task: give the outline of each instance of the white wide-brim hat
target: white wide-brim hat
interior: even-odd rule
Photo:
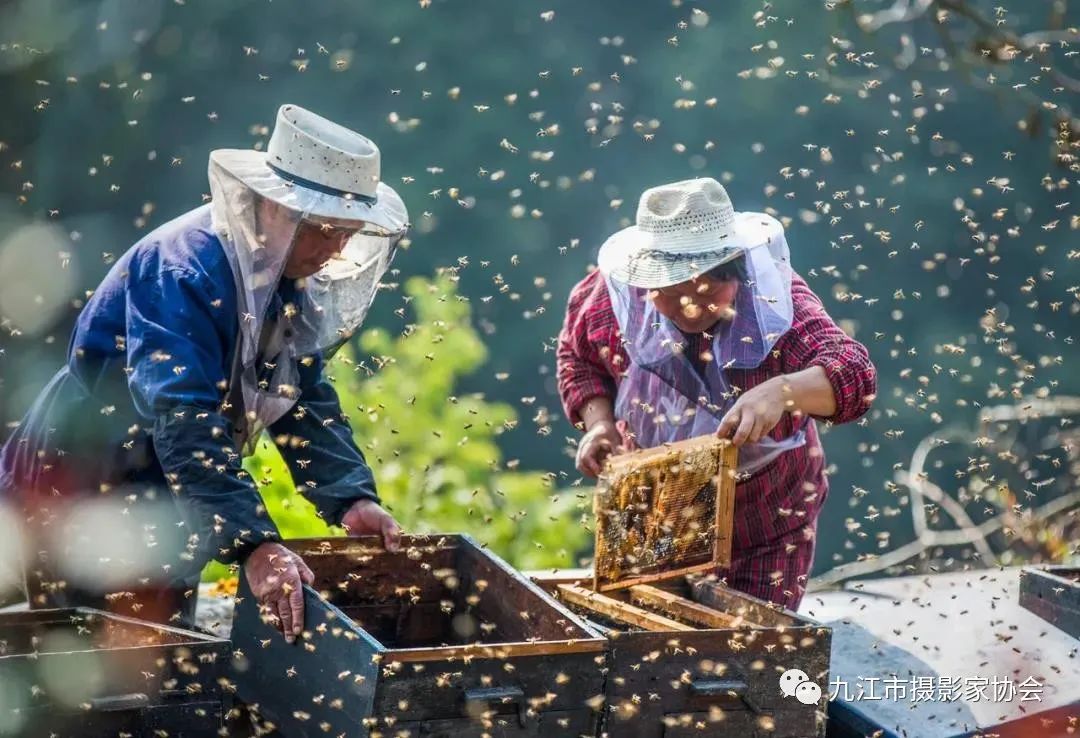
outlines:
[[[640,198],[635,224],[614,234],[601,246],[598,256],[598,267],[605,276],[638,288],[655,289],[675,285],[700,276],[714,268],[737,258],[749,249],[767,245],[774,239],[784,236],[782,226],[776,219],[764,213],[735,212],[725,188],[713,178],[701,178],[663,185],[646,190]]]
[[[257,194],[310,218],[371,223],[396,234],[408,226],[408,213],[403,201],[393,188],[381,181],[380,151],[373,141],[362,135],[295,105],[283,105],[279,110],[273,132],[266,151],[238,149],[217,149],[210,153],[211,177],[215,168],[241,182]]]

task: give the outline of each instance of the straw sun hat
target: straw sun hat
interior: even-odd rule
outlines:
[[[662,185],[646,190],[640,198],[635,224],[612,235],[600,248],[597,264],[604,275],[635,287],[651,289],[666,287],[689,280],[736,258],[749,249],[768,244],[771,239],[782,235],[782,227],[777,220],[763,213],[736,212],[724,187],[713,178],[701,178]]]
[[[274,129],[265,152],[247,149],[221,149],[210,152],[211,173],[217,168],[262,196],[308,217],[373,223],[394,233],[406,227],[408,217],[406,207],[397,193],[381,180],[380,151],[373,141],[362,135],[296,105],[284,105],[279,108]]]

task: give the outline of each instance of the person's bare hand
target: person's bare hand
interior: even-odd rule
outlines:
[[[769,380],[742,393],[723,418],[717,431],[717,435],[723,438],[730,438],[737,448],[746,443],[757,443],[775,428],[787,408],[786,404],[787,400],[780,382]]]
[[[359,536],[375,534],[382,536],[386,550],[394,553],[400,549],[401,528],[391,514],[374,501],[369,499],[363,499],[354,503],[342,518],[342,525],[350,536]]]
[[[603,463],[608,456],[623,452],[622,439],[614,421],[602,420],[597,422],[584,434],[579,443],[576,456],[576,467],[579,472],[593,479],[599,475],[603,467]]]
[[[303,584],[312,584],[315,578],[312,572],[298,555],[279,543],[267,542],[258,546],[248,557],[244,564],[244,571],[253,594],[270,620],[280,629],[289,643],[293,643],[304,627],[304,609]]]

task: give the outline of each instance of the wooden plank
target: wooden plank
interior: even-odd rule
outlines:
[[[454,568],[459,540],[456,536],[424,537],[404,535],[401,550],[393,554],[385,550],[380,537],[367,536],[354,538],[297,539],[284,541],[285,545],[302,557],[315,574],[314,590],[326,593],[333,604],[346,604],[361,597],[368,602],[386,602],[437,601],[446,598],[447,593],[442,581],[431,573]]]
[[[828,684],[829,640],[822,637],[813,648],[787,649],[792,633],[782,633],[777,629],[739,631],[703,629],[690,633],[629,632],[612,639],[605,690],[608,698],[606,730],[609,738],[669,738],[674,714],[704,712],[731,718],[732,722],[708,722],[696,731],[693,738],[820,738],[822,734],[816,726],[817,705],[804,705],[793,699],[787,699],[777,687],[779,675],[789,668],[799,668],[823,685]],[[736,718],[746,714],[774,717],[775,731],[741,731]],[[732,689],[742,693],[747,699],[729,697],[727,690],[698,689],[719,680],[732,682]],[[761,712],[755,714],[746,705],[750,704]],[[802,641],[796,632],[794,643]]]
[[[310,738],[319,725],[319,735],[332,735],[347,738],[367,738],[369,732],[362,721],[372,715],[380,662],[385,660],[385,648],[311,588],[304,585],[305,633],[296,643],[290,645],[272,624],[264,623],[245,576],[241,576],[234,625],[232,632],[236,686],[239,698],[262,718],[274,724],[278,733],[286,738]],[[317,703],[310,698],[316,695],[322,696]]]
[[[469,536],[461,536],[460,559],[458,566],[462,579],[461,595],[465,596],[480,588],[474,586],[477,581],[485,580],[487,585],[480,594],[478,610],[482,620],[497,623],[506,642],[543,639],[549,641],[574,640],[594,638],[602,642],[598,635],[592,633],[581,619],[567,609],[546,592],[490,551],[482,549]]]
[[[283,541],[284,545],[303,556],[322,556],[339,554],[354,555],[374,555],[386,553],[381,536],[375,535],[353,537],[323,537],[290,539]],[[425,554],[432,554],[442,550],[455,550],[461,541],[461,535],[402,535],[401,540],[401,550],[415,549]]]
[[[514,657],[531,656],[549,656],[562,654],[597,653],[604,651],[606,644],[600,639],[584,639],[580,640],[523,642],[488,644],[479,643],[456,646],[446,646],[388,650],[386,661],[407,663],[427,661],[445,661],[462,658],[490,658],[502,660]]]
[[[603,693],[603,652],[571,654],[539,654],[502,659],[474,653],[452,661],[440,660],[406,663],[394,662],[388,654],[382,668],[394,670],[395,677],[380,679],[373,716],[377,718],[385,738],[400,738],[395,726],[408,721],[434,721],[467,717],[478,718],[476,691],[491,693],[501,690],[518,693],[519,697],[505,702],[496,697],[489,701],[488,709],[501,713],[510,713],[513,724],[505,727],[491,726],[491,738],[526,736],[534,738],[580,738],[580,733],[552,724],[549,731],[531,732],[517,729],[519,717],[525,717],[526,722],[545,721],[545,716],[558,711],[589,709]],[[441,734],[425,732],[410,738],[447,738]],[[381,720],[381,716],[392,717],[396,722],[389,726]],[[308,738],[331,738],[321,732]],[[527,714],[522,715],[521,707],[526,708]]]
[[[714,542],[714,553],[712,563],[718,568],[730,567],[733,537],[736,488],[736,475],[738,460],[738,449],[732,444],[728,444],[721,450],[719,477],[717,490],[716,538]]]
[[[1076,568],[1064,566],[1043,566],[1041,567],[1025,567],[1021,570],[1019,580],[1019,604],[1025,608],[1071,636],[1080,638],[1080,584],[1077,579],[1080,572]]]
[[[656,587],[640,585],[629,588],[631,599],[637,604],[660,610],[666,614],[708,628],[725,629],[755,626],[742,616],[733,616],[710,608]]]
[[[576,585],[563,584],[558,586],[558,593],[566,602],[589,610],[607,618],[653,631],[675,631],[679,632],[694,631],[694,627],[656,614],[613,598]]]
[[[723,586],[715,582],[703,579],[694,581],[692,585],[692,594],[694,601],[714,609],[744,617],[760,627],[793,627],[805,625],[808,621],[789,611],[779,607],[774,607],[764,601]]]
[[[527,571],[523,574],[546,590],[550,590],[559,584],[580,584],[593,581],[593,569],[578,568],[574,569],[552,569]]]
[[[613,582],[597,582],[594,578],[594,585],[598,584],[598,592],[609,592],[628,589],[636,586],[669,581],[673,578],[712,571],[716,568],[715,564],[709,562],[679,569],[677,574],[667,571],[634,577],[623,578]]]

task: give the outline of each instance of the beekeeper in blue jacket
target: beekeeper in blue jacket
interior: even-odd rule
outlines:
[[[290,641],[301,631],[303,616],[301,582],[312,582],[311,570],[284,546],[241,462],[265,429],[277,444],[298,488],[328,523],[344,525],[351,534],[382,534],[387,548],[397,548],[400,529],[380,504],[370,468],[355,442],[333,387],[323,375],[323,361],[360,326],[407,227],[407,210],[397,193],[380,179],[380,152],[371,140],[295,105],[281,106],[267,150],[214,150],[208,159],[211,202],[155,229],[116,262],[81,312],[70,343],[67,364],[51,379],[0,454],[0,489],[21,505],[32,533],[24,563],[32,607],[90,605],[166,621],[191,622],[199,573],[210,559],[241,563],[252,589]]]

